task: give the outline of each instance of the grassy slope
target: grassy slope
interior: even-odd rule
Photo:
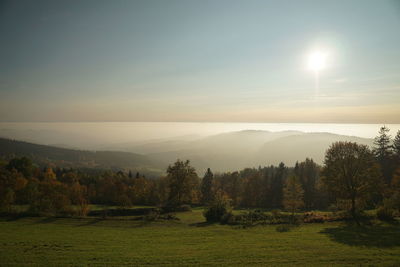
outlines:
[[[314,224],[304,225],[289,232],[277,233],[274,226],[262,226],[246,229],[217,225],[201,225],[203,220],[200,209],[193,212],[180,214],[181,221],[145,224],[131,221],[84,219],[60,219],[26,218],[13,221],[0,220],[0,266],[42,265],[51,266],[72,265],[76,266],[87,265],[107,266],[136,265],[205,265],[209,264],[224,265],[243,265],[248,264],[257,265],[279,265],[284,264],[309,266],[334,265],[383,265],[394,266],[400,264],[400,226],[376,226],[358,229],[338,223]]]

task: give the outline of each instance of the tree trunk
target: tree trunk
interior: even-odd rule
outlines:
[[[356,212],[356,208],[355,205],[356,203],[354,195],[351,199],[351,214],[357,225],[360,225]]]

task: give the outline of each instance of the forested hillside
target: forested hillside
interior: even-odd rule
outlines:
[[[60,167],[87,168],[112,169],[116,170],[120,169],[131,170],[146,170],[155,174],[160,172],[160,166],[146,156],[129,152],[109,151],[91,151],[75,150],[43,145],[34,144],[26,142],[0,138],[0,156],[6,159],[16,156],[16,157],[25,156],[31,158],[36,163],[40,165],[46,165],[53,164]]]

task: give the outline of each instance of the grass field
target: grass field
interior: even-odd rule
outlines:
[[[181,221],[145,223],[141,221],[123,220],[38,218],[0,219],[0,266],[79,266],[164,265],[225,265],[229,266],[258,265],[293,265],[312,266],[351,265],[374,266],[400,266],[400,226],[381,224],[370,226],[357,227],[339,223],[305,224],[288,232],[277,232],[274,226],[260,226],[242,229],[237,227],[220,225],[205,225],[201,210],[177,214]]]

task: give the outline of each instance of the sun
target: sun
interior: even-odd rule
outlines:
[[[309,54],[307,64],[308,69],[314,71],[314,72],[318,72],[326,67],[326,61],[327,57],[326,53],[325,53],[321,51],[315,51]]]

